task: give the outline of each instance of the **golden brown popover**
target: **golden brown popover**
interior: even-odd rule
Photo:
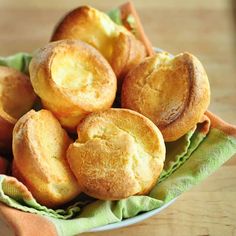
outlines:
[[[62,128],[60,124],[50,111],[44,110],[37,111],[31,110],[18,120],[13,131],[13,156],[14,154],[12,174],[27,186],[37,201],[42,204],[48,207],[55,207],[70,201],[80,193],[80,189],[74,176],[70,169],[66,159],[66,150],[72,141],[67,134]]]
[[[47,45],[38,51],[31,61],[29,69],[31,81],[34,89],[41,99],[44,107],[53,112],[63,126],[73,131],[81,119],[85,117],[88,113],[101,110],[104,110],[111,107],[115,97],[117,86],[117,82],[116,77],[111,67],[102,55],[93,47],[79,40],[61,40]]]
[[[36,96],[31,85],[30,79],[22,73],[12,68],[0,66],[0,148],[10,148],[11,146],[12,132],[14,125],[19,118],[24,114],[31,109],[36,98]]]
[[[122,79],[125,74],[136,65],[140,63],[146,55],[145,47],[140,41],[136,39],[134,35],[128,31],[125,27],[115,24],[106,14],[91,7],[87,6],[81,6],[68,13],[59,23],[56,27],[52,36],[51,41],[54,41],[64,39],[79,39],[89,44],[98,49],[111,65],[118,79]]]
[[[188,53],[182,53],[174,57],[167,53],[163,52],[147,59],[128,74],[123,83],[121,98],[122,102],[122,107],[134,110],[144,115],[152,120],[158,127],[162,133],[165,141],[173,141],[178,139],[192,128],[200,120],[204,113],[206,111],[210,101],[210,89],[207,75],[200,61],[194,56]]]
[[[77,178],[78,183],[84,193],[99,199],[106,200],[115,200],[125,198],[132,195],[136,195],[147,194],[156,183],[159,176],[163,168],[163,164],[165,157],[165,147],[163,138],[157,127],[147,118],[137,112],[126,109],[116,109],[112,108],[105,111],[90,114],[80,123],[77,129],[78,135],[77,141],[69,146],[67,153],[67,158],[71,169]]]

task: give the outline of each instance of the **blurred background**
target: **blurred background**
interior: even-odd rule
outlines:
[[[151,0],[133,0],[142,20],[146,32],[152,43],[156,46],[175,54],[185,51],[190,52],[199,57],[206,69],[210,80],[212,89],[212,100],[210,109],[231,123],[236,123],[236,83],[235,72],[236,62],[235,58],[236,46],[234,37],[236,18],[233,18],[233,5],[235,7],[235,0],[164,0],[159,0],[155,1]],[[45,1],[31,0],[32,1],[24,0],[19,1],[11,0],[0,0],[0,56],[9,55],[20,51],[31,52],[47,43],[51,35],[53,29],[60,17],[70,10],[82,4],[89,4],[103,11],[107,11],[121,4],[126,0],[119,0],[113,1],[105,0],[93,1],[89,0],[85,1],[71,0],[66,1],[58,0]]]

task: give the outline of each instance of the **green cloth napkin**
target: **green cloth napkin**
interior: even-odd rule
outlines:
[[[17,54],[6,57],[0,57],[0,65],[9,67],[14,68],[26,74],[28,74],[28,68],[30,61],[32,58],[33,57],[29,54],[25,53],[17,53]]]
[[[37,203],[31,194],[24,185],[14,178],[4,175],[0,175],[0,201],[11,207],[24,211],[42,215],[55,225],[58,235],[69,236],[84,232],[96,227],[121,221],[123,219],[133,217],[140,213],[159,208],[200,182],[216,170],[236,152],[236,138],[225,133],[219,129],[215,128],[211,128],[208,133],[202,131],[201,125],[198,125],[177,141],[166,144],[167,152],[164,169],[158,182],[148,196],[134,196],[118,201],[103,201],[90,198],[82,194],[68,206],[61,209],[49,209]],[[28,54],[21,53],[5,58],[0,58],[0,65],[5,65],[16,68],[27,74],[27,68],[30,58]]]

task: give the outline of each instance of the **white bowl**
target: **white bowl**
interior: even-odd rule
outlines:
[[[96,232],[103,231],[112,230],[125,227],[131,225],[135,224],[148,218],[152,217],[152,216],[157,214],[162,211],[173,203],[176,199],[176,198],[159,208],[143,213],[131,218],[123,220],[120,222],[110,224],[92,229],[88,232]]]

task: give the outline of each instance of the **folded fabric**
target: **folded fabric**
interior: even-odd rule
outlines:
[[[6,205],[0,205],[0,212],[7,222],[16,230],[24,230],[24,232],[29,232],[37,226],[43,224],[52,235],[74,235],[102,225],[118,222],[125,218],[129,218],[137,215],[138,213],[152,210],[162,206],[197,184],[216,170],[236,152],[236,127],[227,124],[209,112],[206,114],[210,118],[211,126],[208,133],[202,131],[207,130],[206,126],[209,126],[209,121],[200,124],[196,127],[195,131],[191,131],[179,140],[167,146],[167,161],[160,182],[154,187],[149,196],[133,196],[123,200],[117,201],[105,201],[88,199],[76,201],[70,206],[65,209],[52,210],[38,204],[24,185],[14,178],[6,175],[0,175],[0,201]],[[34,224],[32,227],[30,215],[34,218]],[[23,212],[37,213],[36,215]],[[175,149],[177,146],[182,148]],[[4,206],[9,205],[11,208]],[[22,221],[26,223],[22,225]]]
[[[125,3],[118,8],[111,10],[108,14],[113,21],[119,25],[123,25],[124,26],[136,36],[144,45],[146,49],[148,57],[154,54],[154,50],[151,43],[145,33],[139,17],[133,4],[129,1],[130,2]]]
[[[6,57],[0,57],[0,65],[14,68],[26,74],[28,74],[28,71],[29,63],[32,58],[32,56],[30,54],[26,53],[17,53],[17,54]]]
[[[16,235],[32,235],[39,231],[41,235],[61,235],[65,236],[76,235],[96,227],[121,221],[123,219],[133,217],[140,213],[146,212],[161,207],[177,197],[181,194],[200,182],[216,170],[236,152],[236,127],[228,124],[209,112],[206,113],[201,122],[185,135],[178,140],[174,142],[166,144],[167,152],[164,169],[158,182],[148,196],[134,196],[118,201],[103,201],[90,198],[82,194],[70,204],[60,209],[49,209],[42,205],[38,204],[26,187],[16,179],[10,176],[4,175],[0,175],[0,215],[6,225],[13,229]],[[28,66],[31,56],[25,53],[21,53],[16,55],[5,58],[0,58],[0,65],[13,67],[25,73],[28,73]],[[127,12],[135,10],[128,4],[110,14],[113,19],[120,19],[121,23],[125,21],[132,25],[133,20]],[[137,34],[143,42],[144,33],[139,30]],[[146,42],[146,47],[148,51],[149,42]],[[0,231],[1,235],[7,235],[1,232],[2,228],[0,226]]]

